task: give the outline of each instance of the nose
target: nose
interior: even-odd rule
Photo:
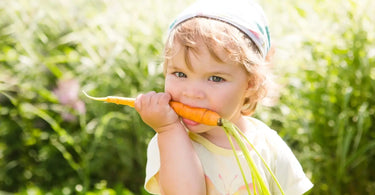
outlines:
[[[202,82],[193,81],[195,82],[190,82],[186,87],[185,85],[185,89],[182,94],[186,97],[192,99],[203,99],[205,96],[204,84],[200,83]]]

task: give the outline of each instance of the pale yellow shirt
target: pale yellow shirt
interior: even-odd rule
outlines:
[[[247,131],[246,137],[249,139],[274,173],[286,195],[301,195],[310,189],[313,185],[306,176],[300,164],[288,146],[280,137],[276,132],[258,120],[250,117],[249,118],[253,125],[251,129]],[[209,195],[237,195],[248,194],[245,183],[232,150],[219,147],[215,145],[200,135],[189,132],[194,148],[201,162],[205,174],[207,191]],[[155,176],[158,172],[160,168],[160,160],[156,134],[149,143],[147,154],[146,176],[145,189],[152,194],[160,194],[160,190],[158,182]],[[272,195],[281,194],[276,184],[258,156],[252,149],[250,154],[256,165],[261,175]],[[241,151],[237,151],[249,185],[250,189],[253,189],[251,175],[246,161]]]

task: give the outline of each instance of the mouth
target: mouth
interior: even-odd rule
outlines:
[[[191,127],[200,125],[201,123],[195,121],[187,118],[181,117],[181,121],[187,126],[190,126]],[[203,109],[203,108],[207,109],[206,107],[202,106],[197,106],[197,104],[191,104],[184,101],[180,101],[176,100],[176,101],[181,103],[191,108]]]
[[[200,124],[200,123],[194,121],[189,119],[183,118],[182,119],[183,123],[188,126],[196,126]]]

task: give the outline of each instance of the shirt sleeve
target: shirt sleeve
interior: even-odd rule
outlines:
[[[151,140],[148,145],[147,152],[146,174],[145,184],[144,186],[146,190],[147,191],[152,194],[160,194],[160,189],[158,181],[156,177],[156,176],[160,169],[160,159],[157,134],[156,134]]]
[[[305,174],[301,165],[287,144],[282,140],[280,136],[278,136],[276,132],[273,132],[275,138],[274,143],[276,143],[275,147],[276,161],[274,166],[275,174],[285,194],[292,195],[301,195],[303,194],[313,187],[313,185],[310,181]],[[276,185],[273,191],[280,191]]]

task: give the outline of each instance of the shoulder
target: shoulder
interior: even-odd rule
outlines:
[[[250,122],[250,126],[248,136],[256,140],[261,139],[267,143],[271,145],[280,144],[279,142],[284,142],[282,139],[275,130],[272,129],[267,125],[263,122],[258,119],[251,117],[246,117],[246,119]]]
[[[253,129],[249,132],[253,132],[254,145],[259,148],[262,152],[261,153],[266,156],[269,155],[269,164],[274,172],[286,194],[302,194],[312,187],[310,180],[306,176],[301,165],[291,149],[287,144],[278,134],[278,133],[259,120],[248,116],[248,120],[251,122]],[[275,192],[279,192],[275,186]]]
[[[264,123],[258,119],[251,117],[247,117],[251,124],[250,128],[251,128],[247,136],[254,141],[254,145],[258,145],[259,147],[263,147],[267,148],[268,152],[272,153],[274,158],[280,157],[285,154],[292,155],[292,151],[291,150],[287,144],[277,132]]]
[[[251,126],[251,129],[257,131],[255,132],[259,132],[269,134],[277,134],[275,130],[271,129],[270,127],[260,120],[252,117],[246,117],[246,119],[250,122]]]

